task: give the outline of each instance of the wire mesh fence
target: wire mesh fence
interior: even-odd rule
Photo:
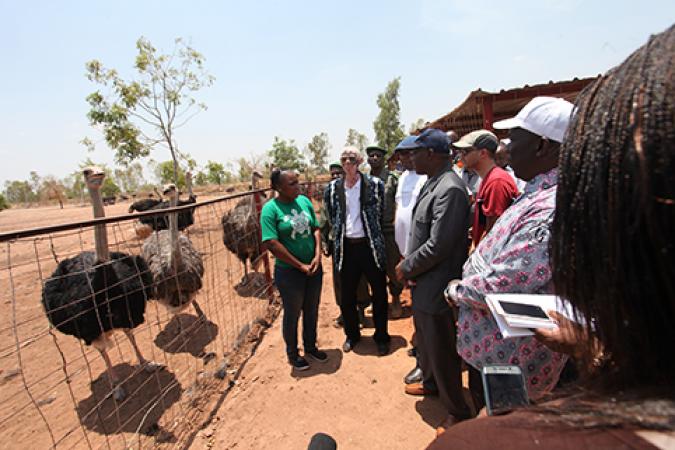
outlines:
[[[0,447],[21,447],[24,442],[35,448],[144,448],[152,446],[185,447],[206,421],[237,375],[251,349],[278,312],[279,304],[274,292],[267,255],[260,251],[258,216],[265,194],[264,190],[205,201],[168,210],[190,215],[191,223],[180,232],[194,249],[194,257],[202,260],[203,272],[189,266],[195,263],[182,252],[181,266],[169,264],[172,273],[161,275],[148,256],[149,242],[163,252],[158,222],[167,218],[166,212],[147,211],[0,235]],[[95,227],[107,234],[109,258],[102,260],[97,252]],[[320,199],[321,187],[311,183],[304,187],[307,196]],[[158,287],[162,283],[174,284],[174,298],[167,294]],[[190,284],[183,276],[192,269],[200,281]],[[130,320],[140,309],[141,319]]]

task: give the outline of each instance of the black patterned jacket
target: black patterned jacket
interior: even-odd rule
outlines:
[[[381,271],[386,269],[386,254],[384,244],[384,238],[382,230],[382,221],[384,210],[384,184],[379,178],[360,173],[361,179],[361,190],[360,195],[361,217],[366,235],[376,264]],[[324,206],[335,235],[335,245],[333,257],[339,271],[342,269],[343,251],[343,244],[345,232],[346,212],[346,198],[343,178],[340,178],[332,181],[324,191]]]

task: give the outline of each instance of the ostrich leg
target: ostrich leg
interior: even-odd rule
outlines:
[[[110,359],[105,349],[98,348],[100,353],[103,358],[106,365],[106,369],[111,386],[112,390],[111,393],[113,397],[116,401],[122,401],[126,397],[126,393],[120,385],[120,381],[113,367]]]
[[[206,321],[206,317],[203,311],[196,301],[197,300],[193,300],[192,303],[195,310],[197,314],[200,321]]]
[[[199,318],[198,320],[204,324],[208,321],[205,315],[201,308],[195,300],[193,300],[192,303],[195,310]],[[203,351],[201,355],[199,355],[203,360],[205,364],[206,364],[216,357],[216,354],[212,352],[207,352]],[[209,340],[213,340],[214,336],[212,334],[212,330],[207,325],[206,329],[209,336]]]
[[[164,368],[164,365],[150,361],[146,360],[143,356],[136,342],[135,337],[131,329],[124,329],[124,332],[128,339],[131,343],[138,360],[139,365],[147,372],[150,373],[155,372],[156,370]]]

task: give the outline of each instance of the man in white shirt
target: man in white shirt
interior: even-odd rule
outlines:
[[[495,163],[500,167],[509,173],[512,177],[517,187],[519,193],[522,194],[524,191],[526,183],[525,181],[517,177],[514,172],[510,165],[510,153],[509,149],[510,139],[507,138],[500,140],[499,145],[495,153]]]
[[[411,225],[412,213],[418,196],[423,186],[427,179],[426,175],[417,174],[413,166],[411,159],[411,150],[419,145],[413,143],[418,136],[408,136],[401,141],[395,149],[395,151],[399,156],[404,171],[399,178],[398,185],[395,197],[396,208],[395,219],[395,239],[400,251],[401,255],[405,257],[407,255],[406,248]]]

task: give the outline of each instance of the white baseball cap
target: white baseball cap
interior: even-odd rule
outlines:
[[[534,98],[523,107],[515,117],[495,122],[492,128],[499,129],[503,129],[522,128],[535,134],[561,143],[573,112],[574,105],[564,99],[553,97],[540,96]]]

